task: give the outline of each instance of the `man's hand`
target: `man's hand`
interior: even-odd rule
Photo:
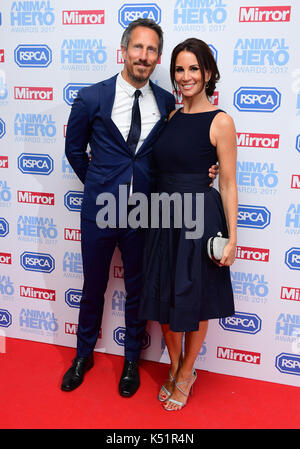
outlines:
[[[213,187],[214,181],[219,172],[219,168],[218,165],[212,165],[209,169],[209,177],[212,178],[212,183],[211,181],[210,187]]]

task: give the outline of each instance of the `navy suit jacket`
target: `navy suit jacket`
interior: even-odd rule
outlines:
[[[100,206],[96,206],[96,197],[103,192],[109,192],[114,194],[118,200],[119,185],[129,185],[133,175],[133,191],[149,195],[153,176],[153,168],[151,151],[153,144],[166,124],[170,113],[175,107],[175,99],[171,94],[150,81],[150,85],[153,91],[161,117],[153,128],[136,154],[133,155],[119,130],[111,118],[111,114],[114,102],[117,74],[111,78],[80,90],[73,104],[67,126],[65,149],[66,156],[76,174],[84,184],[84,193],[81,213],[84,218],[94,221]],[[91,151],[91,163],[89,159],[87,149],[89,143]]]

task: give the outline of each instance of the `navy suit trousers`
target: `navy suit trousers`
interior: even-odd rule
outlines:
[[[104,303],[104,295],[108,284],[111,260],[116,246],[120,249],[124,270],[124,280],[126,292],[125,313],[125,357],[130,361],[137,361],[140,355],[141,347],[147,321],[138,320],[138,309],[142,286],[142,259],[144,240],[144,229],[133,229],[99,229],[94,221],[81,218],[81,238],[84,281],[80,307],[77,337],[77,357],[86,357],[94,350],[101,327]]]

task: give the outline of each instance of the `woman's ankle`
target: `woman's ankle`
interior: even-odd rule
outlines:
[[[184,381],[186,381],[193,378],[194,370],[194,368],[190,368],[182,367],[178,370],[177,375],[177,382]]]

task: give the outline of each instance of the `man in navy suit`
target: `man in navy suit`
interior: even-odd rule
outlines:
[[[124,281],[126,290],[125,319],[125,355],[124,366],[119,385],[119,391],[122,396],[129,397],[136,392],[140,384],[138,364],[146,322],[138,320],[138,303],[142,285],[142,264],[143,230],[120,227],[101,229],[96,225],[96,215],[101,207],[96,205],[96,198],[101,193],[108,192],[113,194],[118,205],[119,186],[127,186],[128,198],[132,192],[150,193],[152,174],[151,149],[153,144],[166,124],[170,112],[175,109],[175,101],[172,95],[149,80],[162,52],[163,41],[162,30],[154,21],[146,19],[138,19],[130,24],[124,32],[121,41],[121,48],[124,61],[124,69],[121,73],[109,79],[80,90],[73,104],[67,127],[65,152],[70,164],[79,178],[84,184],[84,192],[81,213],[81,243],[84,280],[77,335],[77,353],[72,365],[64,376],[61,388],[65,391],[75,390],[82,382],[85,372],[93,366],[93,352],[101,326],[105,293],[109,277],[110,264],[116,245],[120,249],[124,270]],[[137,145],[133,145],[128,140],[133,120],[133,109],[138,101],[141,127]],[[89,143],[91,151],[91,161],[86,150]]]

